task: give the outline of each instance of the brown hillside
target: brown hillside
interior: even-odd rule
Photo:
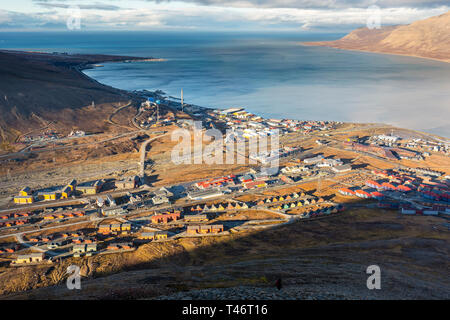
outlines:
[[[101,112],[102,104],[105,104],[129,100],[127,93],[101,84],[87,77],[79,71],[90,64],[105,61],[119,61],[131,58],[108,56],[51,54],[3,51],[0,54],[0,111],[2,115],[0,119],[0,140],[13,140],[17,134],[41,127],[48,121],[59,121],[66,125],[78,125],[79,119],[77,113],[82,110],[83,120],[88,124],[91,114],[93,119],[97,118],[96,113]],[[87,113],[85,107],[91,105],[94,100],[96,108],[89,108]]]
[[[377,29],[360,28],[353,31],[341,39],[334,41],[311,42],[303,43],[307,45],[325,46],[343,49],[407,55],[435,59],[450,62],[450,11],[444,14],[415,22],[408,25],[394,26],[388,26]]]

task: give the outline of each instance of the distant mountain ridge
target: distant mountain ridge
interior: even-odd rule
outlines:
[[[416,21],[408,25],[388,26],[377,29],[360,28],[353,31],[341,39],[333,41],[307,42],[302,44],[316,46],[324,46],[349,50],[356,50],[383,53],[406,55],[433,59],[450,62],[450,11],[443,14],[422,20]]]

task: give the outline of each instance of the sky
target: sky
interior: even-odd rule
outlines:
[[[201,31],[230,30],[234,31],[247,30],[322,32],[346,32],[358,27],[384,25],[406,24],[418,20],[441,14],[450,10],[450,0],[175,0],[5,0],[0,0],[0,32],[15,31],[97,31],[134,30],[145,31],[168,30],[197,30]]]

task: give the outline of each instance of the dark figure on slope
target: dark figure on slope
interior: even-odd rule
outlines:
[[[279,291],[280,289],[281,291],[282,285],[282,281],[280,277],[276,282],[275,285]]]

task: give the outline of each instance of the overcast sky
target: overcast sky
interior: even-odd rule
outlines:
[[[192,30],[208,31],[213,30],[279,30],[331,32],[339,32],[348,31],[356,27],[366,26],[368,21],[379,18],[381,25],[404,24],[450,11],[450,0],[287,0],[185,0],[181,1],[161,0],[29,0],[0,0],[0,31],[75,30],[86,31],[109,30]]]

